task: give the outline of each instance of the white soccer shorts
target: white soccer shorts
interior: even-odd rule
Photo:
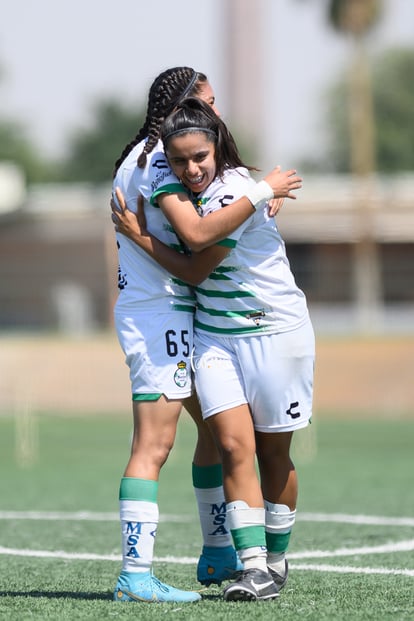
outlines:
[[[220,338],[196,330],[194,338],[194,348],[192,364],[195,375],[196,390],[201,404],[204,419],[223,411],[246,403],[250,405],[255,429],[260,432],[283,432],[292,431],[307,426],[312,414],[313,383],[315,352],[315,341],[312,325],[310,321],[303,326],[288,332],[258,336]]]
[[[130,369],[130,377],[133,400],[154,400],[162,394],[169,399],[184,399],[192,394],[192,376],[190,358],[193,345],[193,314],[181,312],[160,313],[152,312],[140,312],[128,315],[115,311],[115,326],[120,344],[126,356],[125,360]]]

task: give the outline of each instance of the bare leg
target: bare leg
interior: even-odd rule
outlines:
[[[198,399],[195,393],[184,401],[184,406],[189,413],[197,427],[197,441],[193,459],[193,463],[199,466],[208,466],[221,463],[221,457],[215,440],[207,424],[203,421],[201,410]]]
[[[156,401],[133,401],[134,429],[130,457],[120,484],[119,497],[122,547],[122,568],[114,593],[114,600],[119,601],[169,601],[173,602],[198,601],[200,597],[199,593],[182,591],[161,583],[152,576],[152,568],[155,539],[159,520],[158,495],[158,481],[160,470],[166,461],[174,442],[177,423],[182,407],[181,400],[168,400],[163,396]]]
[[[238,598],[244,587],[239,587],[242,581],[252,575],[248,572],[254,571],[256,576],[263,576],[269,585],[270,596],[274,597],[275,588],[267,573],[267,557],[265,527],[265,513],[262,493],[256,469],[256,449],[254,429],[250,410],[247,403],[211,416],[207,420],[218,442],[222,456],[223,468],[223,481],[227,503],[227,516],[235,547],[244,567],[243,573],[237,581],[225,588],[224,595],[225,599]]]
[[[295,521],[298,490],[297,475],[290,456],[290,447],[293,433],[262,433],[256,432],[257,451],[263,495],[265,502],[266,539],[267,551],[267,564],[276,585],[279,590],[285,586],[288,576],[288,568],[286,556],[292,529]]]
[[[298,485],[296,471],[293,463],[290,457],[290,449],[293,432],[281,433],[264,433],[256,432],[256,444],[263,496],[267,500],[273,503],[283,504],[287,506],[292,510],[296,510],[296,506],[298,491]]]
[[[261,490],[255,467],[255,441],[253,425],[248,405],[242,405],[217,414],[207,419],[208,424],[216,439],[222,456],[223,472],[223,483],[227,502],[238,500],[242,500],[252,507],[262,507],[263,503]]]
[[[156,401],[134,401],[133,406],[133,414],[134,422],[133,437],[130,457],[124,473],[124,477],[133,477],[158,481],[160,469],[166,461],[174,443],[177,423],[182,407],[181,400],[169,400],[162,396]]]

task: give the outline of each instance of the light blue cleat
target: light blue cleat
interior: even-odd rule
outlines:
[[[197,580],[202,584],[208,587],[212,584],[221,585],[222,581],[236,579],[241,571],[243,570],[243,566],[233,546],[217,547],[203,546],[202,553],[200,556],[197,567]]]
[[[114,593],[114,601],[129,601],[153,603],[168,602],[182,603],[199,601],[201,598],[200,594],[196,592],[180,590],[159,581],[151,572],[137,573],[122,571],[119,577]]]

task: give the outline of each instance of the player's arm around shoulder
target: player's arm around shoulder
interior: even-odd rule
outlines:
[[[202,194],[199,199],[200,203],[199,212],[205,217],[201,217],[192,203],[189,199],[185,200],[185,196],[181,196],[179,201],[175,200],[173,196],[163,196],[159,198],[159,203],[165,215],[179,236],[192,251],[198,252],[225,239],[252,216],[255,212],[250,201],[245,195],[248,184],[253,181],[248,177],[247,179],[234,170],[225,175],[224,181],[217,179]]]

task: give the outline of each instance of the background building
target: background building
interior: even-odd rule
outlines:
[[[324,91],[352,62],[350,40],[334,32],[327,22],[328,0],[210,0],[196,6],[189,0],[179,0],[173,6],[166,0],[153,5],[124,0],[123,46],[107,45],[113,34],[114,15],[110,5],[93,0],[86,5],[77,0],[59,5],[45,0],[45,4],[27,7],[27,20],[19,24],[21,45],[16,48],[13,27],[17,6],[8,2],[0,32],[0,58],[14,79],[1,82],[4,93],[0,113],[18,113],[29,122],[46,150],[58,153],[65,149],[65,128],[75,114],[85,123],[88,109],[84,100],[94,93],[115,92],[125,100],[145,95],[152,78],[166,66],[189,64],[206,71],[216,90],[220,111],[234,132],[243,136],[259,166],[266,171],[276,164],[289,167],[325,145]],[[414,279],[414,182],[411,173],[385,178],[374,173],[365,176],[363,186],[352,177],[307,175],[297,201],[287,201],[278,219],[297,281],[307,294],[317,329],[325,331],[350,330],[360,332],[413,331]],[[105,328],[111,324],[117,277],[115,246],[109,214],[109,186],[58,185],[22,187],[10,199],[3,184],[0,188],[0,329],[29,329],[79,332]],[[414,6],[410,0],[384,0],[384,16],[368,42],[373,51],[397,44],[412,44],[414,32]],[[136,35],[136,20],[153,25]],[[27,51],[30,47],[32,62],[28,68]],[[99,29],[95,27],[96,10],[100,17]],[[369,245],[369,262],[362,251]]]

